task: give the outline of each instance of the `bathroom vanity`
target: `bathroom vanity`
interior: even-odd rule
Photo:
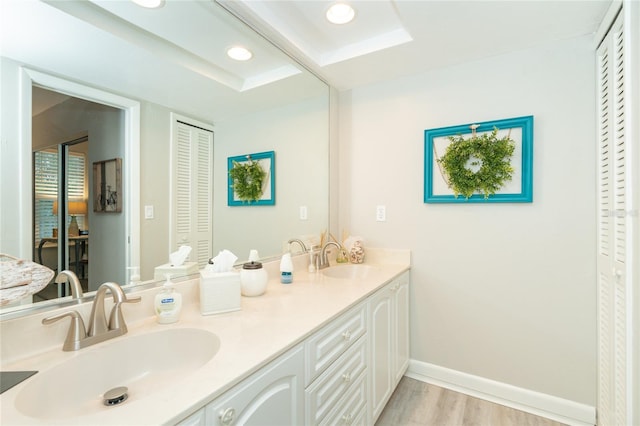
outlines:
[[[0,423],[5,424],[122,424],[123,419],[132,424],[224,425],[254,423],[258,418],[260,424],[374,424],[407,367],[409,358],[409,251],[379,251],[378,256],[372,251],[365,265],[336,266],[313,274],[296,265],[293,284],[280,284],[276,267],[271,272],[267,291],[262,297],[242,297],[242,310],[218,315],[202,316],[198,304],[198,279],[177,283],[176,288],[183,294],[184,306],[180,322],[169,325],[156,325],[152,307],[157,288],[131,294],[142,298],[141,303],[123,307],[129,330],[127,335],[76,352],[62,352],[62,345],[68,324],[41,325],[43,313],[2,322],[2,370],[39,370],[38,374],[0,395]],[[69,375],[79,374],[86,383],[104,383],[103,387],[129,386],[129,398],[117,407],[102,405],[102,390],[90,388],[73,398],[59,397],[65,394],[66,380],[46,381],[56,371],[69,371]],[[70,407],[63,410],[48,402],[43,409],[30,408],[28,403],[37,389],[39,400],[50,398]],[[108,382],[130,366],[140,366],[140,378],[133,373],[119,376],[130,383]],[[158,364],[158,353],[172,352],[175,362],[162,363],[159,371],[149,366]],[[179,348],[192,345],[189,354],[206,346],[206,361],[197,352],[192,361]],[[89,367],[78,373],[64,366],[89,361]],[[87,309],[84,304],[73,307],[85,316]],[[163,349],[160,342],[168,340],[174,343]]]

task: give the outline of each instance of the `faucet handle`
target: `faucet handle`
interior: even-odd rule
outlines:
[[[77,311],[73,310],[68,312],[45,318],[41,321],[44,326],[58,321],[66,317],[71,317],[71,322],[63,347],[63,351],[72,351],[80,349],[80,341],[86,338],[86,331],[84,323],[81,316]]]

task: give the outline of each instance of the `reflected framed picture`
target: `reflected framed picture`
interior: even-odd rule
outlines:
[[[236,156],[228,157],[228,206],[248,206],[275,205],[275,151],[269,151],[267,152],[255,153]]]
[[[532,202],[533,194],[533,115],[513,118],[467,124],[424,130],[424,203],[523,203]]]
[[[122,158],[115,158],[109,160],[94,162],[93,165],[93,211],[101,213],[118,213],[122,212]]]

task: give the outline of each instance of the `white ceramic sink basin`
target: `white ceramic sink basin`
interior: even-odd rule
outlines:
[[[321,273],[326,276],[331,278],[348,279],[354,280],[367,278],[370,274],[377,269],[369,265],[359,264],[347,264],[345,265],[340,265],[334,266],[321,270]]]
[[[27,381],[15,400],[16,408],[25,415],[35,418],[57,420],[94,414],[106,410],[116,410],[130,402],[147,397],[154,392],[170,386],[176,386],[176,392],[180,392],[180,379],[195,371],[212,359],[220,348],[220,341],[217,335],[204,330],[184,328],[175,328],[131,337],[124,336],[94,347],[83,349],[75,353],[73,357],[56,366],[35,375]],[[104,406],[103,395],[109,390],[123,386],[128,388],[128,399],[119,405]]]

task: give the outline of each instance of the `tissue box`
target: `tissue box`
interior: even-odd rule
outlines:
[[[202,315],[208,315],[239,310],[241,309],[241,297],[240,276],[240,272],[226,272],[216,273],[205,269],[200,272],[201,276],[200,281],[200,309]]]
[[[154,279],[158,281],[162,281],[166,279],[166,274],[170,274],[172,279],[177,277],[195,274],[198,272],[198,266],[197,262],[186,262],[179,266],[173,266],[169,263],[161,265],[155,268],[154,273]]]

